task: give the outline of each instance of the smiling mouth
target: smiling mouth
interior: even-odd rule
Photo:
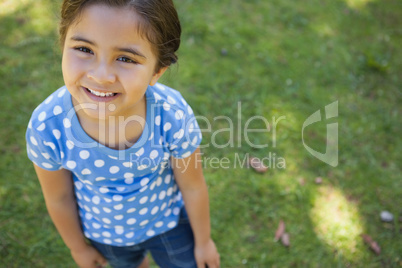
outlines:
[[[98,97],[112,97],[118,94],[116,93],[106,93],[97,91],[87,88],[85,88],[87,91],[94,95]]]

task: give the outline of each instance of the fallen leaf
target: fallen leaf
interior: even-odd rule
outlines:
[[[361,235],[366,244],[370,247],[370,249],[378,255],[381,253],[381,250],[379,246],[376,241],[373,240],[370,236],[366,234],[363,234]]]
[[[264,166],[260,159],[256,157],[252,157],[249,159],[249,163],[250,165],[256,172],[261,173],[265,173],[268,169],[268,167]]]
[[[317,184],[321,184],[322,182],[322,178],[321,177],[317,177],[315,180],[316,185]]]
[[[277,241],[281,238],[285,231],[285,224],[283,220],[281,220],[275,234],[275,241]]]
[[[281,238],[281,240],[282,244],[286,247],[289,247],[290,245],[290,238],[288,233],[284,233]]]

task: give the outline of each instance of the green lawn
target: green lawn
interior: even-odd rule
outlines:
[[[402,48],[402,0],[315,0],[305,1],[275,0],[223,0],[217,1],[175,0],[184,29],[178,65],[165,75],[162,82],[181,91],[197,115],[202,116],[205,173],[210,192],[213,235],[221,255],[222,267],[398,267],[402,265],[401,221],[402,213],[401,138]],[[32,110],[48,95],[63,84],[60,65],[60,51],[57,45],[58,4],[50,0],[0,0],[0,86],[3,96],[0,100],[0,172],[0,267],[75,267],[70,255],[48,217],[39,185],[25,151],[25,130]],[[324,120],[306,128],[303,133],[306,144],[315,150],[325,152],[326,124],[338,122],[339,126],[339,164],[335,167],[325,164],[308,153],[302,143],[302,127],[306,119],[320,108]],[[261,175],[241,164],[247,156],[269,157],[272,165],[267,173]],[[288,249],[273,239],[281,218],[285,222],[291,245]],[[363,233],[369,234],[381,247],[381,255],[376,255],[365,245],[361,237]],[[339,116],[325,121],[324,107],[336,101],[339,106]],[[380,214],[384,209],[394,214],[393,223],[381,223]],[[261,118],[265,118],[271,125],[270,132],[244,132],[244,128],[262,129],[265,125]],[[213,159],[227,161],[219,169]],[[317,176],[322,178],[322,185],[314,182]],[[273,133],[273,123],[281,117]],[[269,145],[264,149],[252,145]],[[259,116],[257,120],[247,121],[254,116]],[[278,165],[283,160],[287,166]]]

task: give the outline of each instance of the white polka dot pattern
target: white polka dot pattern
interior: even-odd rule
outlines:
[[[56,116],[62,113],[63,111],[61,107],[57,105],[53,108],[53,114]]]
[[[26,138],[28,156],[36,165],[49,170],[67,169],[72,172],[76,197],[84,235],[99,242],[119,246],[133,245],[175,227],[183,204],[169,161],[171,156],[179,158],[188,157],[198,146],[201,141],[200,131],[191,109],[178,92],[160,84],[157,84],[147,90],[147,124],[150,128],[143,140],[142,146],[130,148],[123,152],[110,149],[99,145],[91,146],[92,140],[84,133],[76,117],[72,112],[71,96],[64,86],[44,101],[34,112],[28,126]]]

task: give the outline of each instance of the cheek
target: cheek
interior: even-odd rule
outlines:
[[[62,73],[64,80],[65,84],[69,84],[69,80],[71,79],[71,75],[69,69],[70,69],[68,60],[67,59],[65,56],[65,54],[63,54],[62,61]]]
[[[75,82],[70,80],[77,78],[81,75],[83,74],[85,67],[84,69],[84,64],[78,59],[69,53],[68,52],[64,52],[62,59],[62,72],[66,83],[71,82]]]
[[[115,74],[117,75],[120,82],[121,83],[125,85],[125,86],[132,87],[141,83],[146,76],[146,72],[143,70],[143,66],[139,65],[138,65],[131,68],[127,68],[118,66],[118,67],[114,69]]]

